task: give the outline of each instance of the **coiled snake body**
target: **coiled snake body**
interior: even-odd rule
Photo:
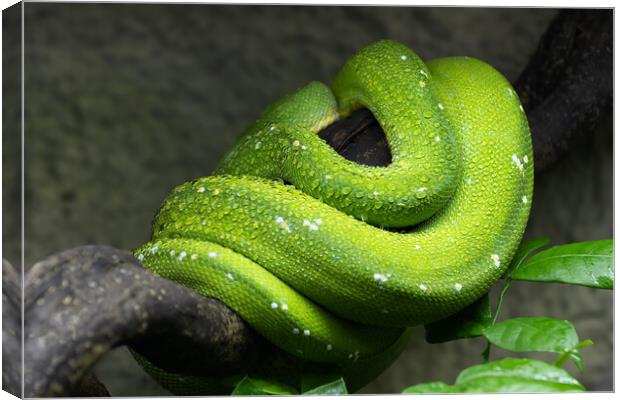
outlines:
[[[144,265],[156,273],[225,302],[261,334],[285,350],[306,360],[344,366],[364,362],[394,346],[406,327],[437,320],[458,311],[486,293],[506,269],[525,229],[532,198],[533,172],[531,140],[527,120],[515,91],[502,75],[483,62],[467,57],[444,58],[425,63],[406,47],[390,40],[369,45],[347,61],[330,88],[314,81],[270,107],[242,137],[220,164],[214,175],[188,182],[174,189],[155,216],[151,241],[134,252]],[[316,135],[318,131],[360,107],[367,107],[381,124],[390,146],[393,161],[386,167],[368,167],[346,160]]]

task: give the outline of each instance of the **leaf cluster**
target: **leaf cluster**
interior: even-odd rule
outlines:
[[[547,238],[538,238],[521,243],[503,278],[503,284],[498,297],[495,309],[491,310],[489,293],[458,313],[447,318],[425,326],[427,343],[437,343],[466,338],[481,337],[486,338],[486,347],[482,354],[483,362],[463,370],[452,386],[442,382],[423,383],[406,388],[402,393],[456,393],[473,392],[482,393],[515,392],[547,392],[584,391],[585,387],[561,367],[570,359],[581,372],[585,368],[579,349],[594,344],[590,339],[579,340],[575,327],[567,320],[544,317],[519,317],[497,322],[504,297],[512,281],[528,281],[579,285],[600,289],[613,289],[614,272],[613,267],[613,240],[590,241],[557,246],[532,254],[549,243]],[[553,364],[530,358],[507,358],[495,361],[489,361],[491,346],[514,352],[546,352],[558,354]]]

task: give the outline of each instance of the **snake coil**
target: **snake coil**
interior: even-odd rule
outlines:
[[[212,176],[189,181],[173,190],[154,218],[152,240],[134,252],[151,271],[225,302],[265,337],[305,361],[337,364],[345,371],[355,371],[355,365],[381,364],[378,359],[392,359],[402,346],[405,328],[443,318],[470,304],[488,291],[506,269],[526,227],[532,196],[533,172],[531,140],[526,118],[515,91],[501,74],[481,61],[465,57],[444,58],[425,63],[403,44],[381,40],[362,49],[347,62],[330,87],[315,81],[271,106],[238,141]],[[345,160],[316,135],[318,131],[362,106],[368,108],[383,127],[393,159],[387,167],[368,167]],[[165,373],[152,365],[149,370],[176,392],[193,393]]]

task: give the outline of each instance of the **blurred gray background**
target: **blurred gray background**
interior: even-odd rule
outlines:
[[[92,242],[131,250],[148,240],[152,216],[170,189],[184,181],[209,174],[236,137],[273,101],[312,80],[330,82],[345,60],[357,49],[375,40],[389,38],[403,42],[425,59],[455,55],[475,56],[493,65],[513,81],[526,64],[544,30],[557,11],[552,9],[250,6],[25,3],[25,107],[26,114],[25,181],[25,263],[26,267],[52,253]],[[610,113],[602,118],[596,132],[580,141],[570,154],[545,173],[537,175],[532,215],[526,237],[548,236],[555,244],[612,237],[612,119]],[[500,319],[515,316],[548,316],[572,320],[581,338],[591,338],[596,344],[583,350],[585,373],[570,369],[590,390],[612,390],[612,292],[572,286],[514,283],[508,294]],[[485,343],[477,339],[434,345],[424,343],[422,328],[398,361],[383,375],[364,389],[363,393],[394,393],[409,385],[432,380],[452,382],[460,370],[478,362]],[[19,195],[18,144],[18,106],[5,103],[5,131],[3,157],[3,257],[19,266],[19,210],[6,208]],[[146,376],[122,348],[106,355],[95,369],[113,395],[151,395],[167,393]],[[19,80],[5,78],[5,90],[19,90]],[[492,351],[492,358],[511,354]]]

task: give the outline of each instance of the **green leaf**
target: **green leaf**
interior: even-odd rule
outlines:
[[[508,358],[475,366],[463,370],[457,378],[455,386],[462,392],[487,393],[526,392],[548,392],[583,391],[584,387],[574,378],[564,370],[541,361],[530,359],[519,359]]]
[[[499,315],[505,294],[510,285],[513,271],[521,266],[526,257],[534,251],[544,246],[549,243],[549,238],[536,238],[521,243],[518,248],[508,268],[503,276],[504,280],[503,286],[500,292],[499,297],[493,317],[490,325],[494,325]],[[490,349],[488,345],[483,354],[484,359],[487,361]]]
[[[613,289],[613,240],[599,240],[597,241],[581,242],[558,246],[539,252],[521,264],[511,275],[512,279],[519,280],[576,284],[596,288]]]
[[[506,350],[517,352],[538,351],[562,353],[574,349],[578,342],[578,337],[574,327],[570,322],[553,318],[539,317],[532,317],[530,318],[516,318],[503,321],[485,329],[484,336],[493,344]]]
[[[578,350],[577,349],[588,346],[592,345],[593,343],[591,340],[587,339],[577,344],[574,348],[567,351],[563,353],[558,357],[554,363],[555,366],[561,367],[568,358],[570,358],[581,372],[584,369],[583,360]]]
[[[402,393],[499,393],[522,392],[552,392],[583,391],[584,387],[573,377],[564,370],[560,368],[541,361],[530,359],[519,359],[507,358],[500,360],[476,365],[463,370],[456,379],[455,385],[451,386],[441,382],[432,382],[409,387]]]
[[[299,393],[295,389],[287,385],[276,382],[246,377],[245,377],[240,381],[234,389],[231,395],[294,395]]]
[[[434,381],[436,382],[425,383],[411,386],[403,390],[403,393],[409,394],[428,393],[455,393],[459,391],[455,387],[440,381]]]
[[[481,336],[484,329],[491,325],[492,317],[489,302],[489,296],[486,294],[475,302],[459,312],[451,316],[433,323],[425,325],[425,337],[427,342],[432,343],[438,343],[465,338]]]
[[[519,266],[523,262],[526,257],[534,251],[548,244],[550,239],[543,237],[539,238],[536,238],[521,242],[521,243],[515,253],[509,266],[505,272],[503,278],[509,277],[513,270]]]
[[[310,390],[303,393],[303,395],[338,395],[347,394],[346,384],[343,378],[339,378],[339,379],[329,383],[322,385]]]
[[[342,369],[338,366],[321,363],[309,362],[304,362],[301,380],[301,392],[304,393],[323,385],[336,381],[343,376]]]
[[[569,356],[576,366],[582,372],[584,368],[583,359],[581,355],[578,351],[574,350],[569,351]]]
[[[594,343],[592,340],[588,339],[586,339],[577,344],[576,347],[577,349],[590,346],[594,344]]]

